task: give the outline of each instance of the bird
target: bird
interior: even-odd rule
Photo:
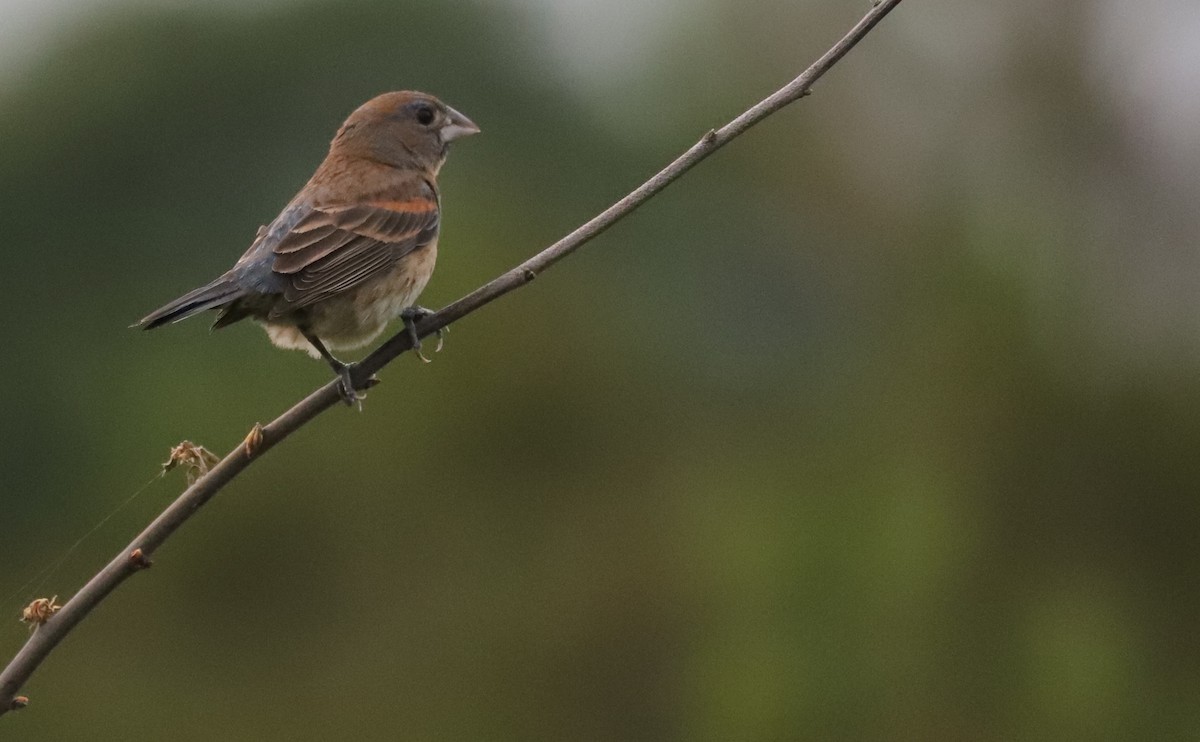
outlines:
[[[354,364],[338,360],[331,351],[359,348],[375,339],[393,319],[401,318],[418,354],[421,350],[414,323],[433,313],[415,303],[434,271],[441,216],[441,199],[437,179],[452,141],[479,133],[480,128],[466,116],[431,95],[416,91],[399,91],[380,94],[358,107],[337,130],[326,156],[305,185],[270,224],[260,228],[251,245],[233,267],[214,280],[153,311],[132,326],[150,330],[210,310],[219,311],[212,328],[218,329],[248,318],[262,325],[275,347],[306,350],[314,358],[324,358],[338,378],[341,399],[350,405],[362,399],[350,376]]]

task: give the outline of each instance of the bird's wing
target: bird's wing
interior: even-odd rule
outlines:
[[[400,200],[375,200],[351,205],[310,207],[273,246],[271,271],[283,279],[283,294],[286,304],[272,313],[281,313],[306,306],[352,288],[389,267],[406,255],[430,243],[436,238],[439,224],[438,202],[435,196],[421,195]]]

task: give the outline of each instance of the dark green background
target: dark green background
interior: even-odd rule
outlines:
[[[1200,731],[1197,551],[1200,418],[1195,204],[1198,194],[1144,164],[1147,144],[1120,101],[1091,78],[1078,1],[1054,4],[992,54],[982,76],[959,74],[931,39],[979,18],[934,16],[925,3],[905,3],[800,104],[772,118],[533,285],[455,324],[446,350],[428,367],[407,355],[385,371],[361,413],[336,408],[255,465],[159,551],[154,569],[121,588],[60,647],[26,687],[30,709],[0,719],[0,738],[34,740],[799,740],[1192,738]],[[713,0],[673,17],[630,75],[565,75],[551,24],[534,12],[488,3],[286,3],[253,11],[118,9],[73,23],[0,93],[0,292],[3,326],[0,470],[0,593],[12,593],[154,474],[172,445],[187,437],[222,453],[329,377],[322,363],[273,349],[250,324],[209,335],[203,318],[147,335],[125,325],[226,268],[305,180],[343,116],[374,93],[411,86],[435,93],[479,122],[485,133],[457,145],[442,175],[445,218],[439,269],[421,302],[438,308],[534,253],[632,188],[701,136],[797,73],[857,20],[867,3]],[[70,594],[183,488],[172,473],[106,524],[36,590],[7,598],[0,651],[9,657],[27,636],[16,615],[34,595]]]

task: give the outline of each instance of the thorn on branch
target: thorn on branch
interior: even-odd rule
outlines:
[[[219,462],[220,458],[203,446],[185,440],[171,449],[168,460],[162,464],[162,477],[176,467],[182,466],[186,468],[186,475],[189,486],[193,484],[201,477],[207,474],[209,470]]]
[[[136,569],[147,569],[152,566],[153,562],[146,556],[141,548],[135,548],[129,555],[130,562],[134,567]]]
[[[715,143],[717,138],[717,133],[715,129],[711,129],[704,134],[701,140],[702,143],[707,146],[711,145]]]
[[[23,696],[15,696],[10,703],[10,710],[19,710],[28,706],[29,702],[29,697],[21,695]]]
[[[246,455],[251,458],[256,455],[263,442],[263,428],[261,424],[257,422],[249,432],[243,442]]]
[[[57,604],[57,594],[50,599],[40,598],[36,599],[23,609],[21,621],[30,625],[30,632],[45,623],[63,607]]]

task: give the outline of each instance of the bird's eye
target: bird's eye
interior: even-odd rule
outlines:
[[[432,108],[426,105],[422,105],[416,109],[416,117],[419,123],[423,125],[428,125],[433,121],[435,114]]]

